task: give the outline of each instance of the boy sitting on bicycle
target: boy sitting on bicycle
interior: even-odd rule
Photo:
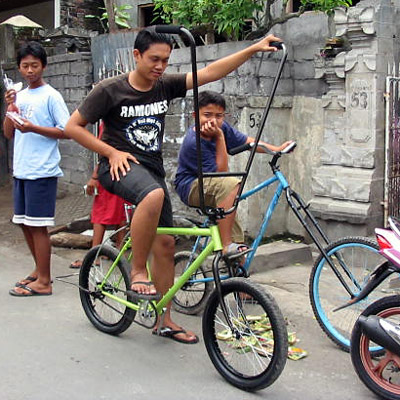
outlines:
[[[201,130],[202,164],[204,172],[228,172],[228,150],[235,148],[244,144],[254,142],[254,138],[248,136],[240,132],[228,124],[225,119],[226,102],[222,95],[212,91],[204,91],[199,94],[199,115]],[[199,206],[199,192],[197,174],[197,160],[195,126],[191,126],[186,134],[179,153],[177,174],[174,182],[177,193],[185,204],[194,207]],[[239,187],[240,180],[235,177],[215,177],[211,178],[205,178],[203,182],[205,201],[206,206],[228,209],[232,206]],[[246,249],[243,231],[238,221],[236,211],[217,221],[225,254],[234,254]],[[282,151],[291,141],[276,146],[263,142],[259,142],[273,151]]]

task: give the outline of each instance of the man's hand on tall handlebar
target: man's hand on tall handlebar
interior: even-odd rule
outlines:
[[[263,38],[258,42],[253,45],[254,47],[255,45],[255,51],[270,52],[274,52],[279,50],[275,47],[270,45],[271,42],[282,42],[282,40],[274,35],[271,34]]]

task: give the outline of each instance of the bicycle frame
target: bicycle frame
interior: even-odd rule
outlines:
[[[222,244],[219,231],[217,225],[213,225],[207,228],[200,228],[196,227],[190,228],[162,227],[157,229],[157,234],[172,235],[187,235],[205,237],[210,237],[211,239],[207,245],[199,255],[162,298],[158,302],[154,301],[154,307],[159,315],[163,313],[167,304],[172,300],[178,290],[180,290],[183,286],[189,280],[192,275],[212,253],[222,251]],[[136,311],[139,309],[139,305],[122,299],[109,293],[108,291],[102,290],[104,286],[116,267],[119,261],[131,247],[131,238],[129,238],[120,251],[117,257],[99,285],[98,288],[103,295]]]
[[[277,183],[273,196],[267,205],[263,220],[257,235],[251,245],[252,250],[248,254],[245,262],[241,269],[248,275],[251,263],[259,245],[264,236],[274,211],[279,202],[281,196],[284,190],[286,193],[286,199],[289,205],[301,223],[318,247],[322,254],[324,251],[323,245],[314,232],[312,228],[318,233],[327,246],[329,239],[323,231],[314,217],[309,211],[307,206],[301,198],[299,194],[292,190],[284,175],[275,164],[277,159],[270,162],[274,175],[247,191],[241,195],[239,201],[245,200],[256,193]],[[198,237],[192,249],[192,255],[190,262],[197,252],[200,245],[200,238]],[[214,279],[210,277],[188,281],[191,283],[209,282]],[[302,210],[311,222],[311,227],[307,222],[299,210]],[[200,248],[202,251],[207,244],[207,239]],[[225,279],[229,276],[220,276],[220,279]],[[203,226],[206,226],[207,222],[206,220]]]

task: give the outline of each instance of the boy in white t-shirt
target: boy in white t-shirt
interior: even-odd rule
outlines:
[[[51,246],[47,226],[54,226],[54,220],[57,185],[57,178],[63,175],[59,166],[60,156],[58,145],[58,139],[65,138],[63,131],[69,116],[67,107],[60,93],[45,82],[42,77],[47,64],[47,56],[43,47],[38,42],[28,42],[19,49],[17,55],[17,63],[20,74],[28,84],[27,88],[18,93],[13,89],[6,90],[5,97],[8,112],[19,113],[19,118],[6,117],[4,121],[4,133],[6,138],[10,139],[14,138],[13,170],[14,182],[14,211],[13,222],[20,225],[35,262],[35,268],[27,277],[17,282],[14,288],[9,291],[11,295],[19,297],[46,295],[52,295],[50,270]]]

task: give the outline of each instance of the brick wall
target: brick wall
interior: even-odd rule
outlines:
[[[76,0],[72,1],[64,0],[60,0],[60,21],[62,26],[64,25],[78,29],[95,30],[99,31],[100,27],[97,19],[93,19],[85,18],[85,15],[100,15],[99,7],[104,7],[104,2],[101,0]]]
[[[48,58],[48,65],[45,75],[45,79],[48,83],[61,92],[71,114],[77,108],[79,104],[91,89],[93,80],[91,54],[89,53],[75,53],[73,54],[58,55]],[[61,166],[65,176],[60,180],[60,190],[74,191],[81,190],[82,185],[86,183],[87,179],[93,168],[93,154],[72,140],[60,140],[60,151],[62,155]]]

